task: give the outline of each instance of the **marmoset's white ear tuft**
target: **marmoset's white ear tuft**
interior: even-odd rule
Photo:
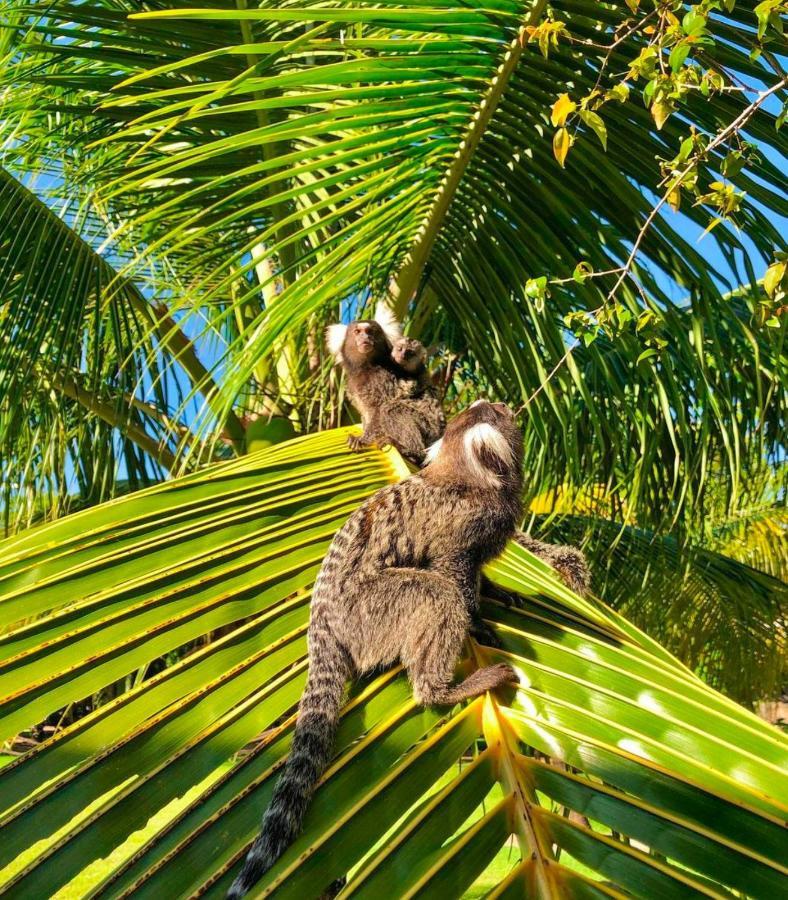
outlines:
[[[327,326],[325,334],[326,344],[330,352],[335,358],[338,363],[342,363],[342,355],[341,351],[344,344],[347,328],[345,324],[338,323]]]
[[[499,475],[492,471],[488,462],[484,461],[484,454],[497,458],[504,467],[510,467],[513,463],[513,456],[512,449],[508,441],[502,433],[492,425],[488,423],[480,423],[468,429],[463,440],[469,466],[473,474],[482,483],[492,487],[499,483]]]
[[[389,306],[383,301],[378,301],[375,311],[374,320],[380,325],[389,341],[393,343],[403,336],[402,327],[395,317],[393,312]]]
[[[443,440],[441,438],[429,446],[426,450],[424,464],[428,464],[434,461],[437,457],[442,447]]]

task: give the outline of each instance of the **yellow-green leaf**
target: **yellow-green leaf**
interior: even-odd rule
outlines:
[[[630,90],[627,84],[623,82],[620,82],[606,92],[605,97],[606,99],[615,100],[622,103],[626,102],[629,96]]]
[[[589,110],[581,110],[579,114],[582,121],[595,132],[605,150],[607,147],[607,131],[603,119],[596,113]]]
[[[673,110],[672,106],[667,102],[660,100],[654,102],[651,107],[651,112],[658,130],[662,130],[661,129]]]
[[[578,263],[573,272],[573,279],[579,284],[583,284],[586,279],[593,273],[593,268],[591,264],[586,261],[582,261]]]
[[[567,93],[561,94],[553,105],[551,111],[551,122],[554,127],[563,127],[568,116],[577,109],[576,103],[570,99]]]
[[[562,167],[564,167],[566,158],[572,142],[572,138],[569,132],[566,128],[560,128],[554,133],[553,144],[553,148],[554,156]]]
[[[700,240],[708,234],[715,228],[722,223],[723,219],[722,217],[715,217],[706,228],[703,232],[698,240]]]
[[[778,288],[785,277],[788,266],[788,261],[777,261],[768,267],[764,276],[763,285],[766,292],[770,297],[774,297]]]

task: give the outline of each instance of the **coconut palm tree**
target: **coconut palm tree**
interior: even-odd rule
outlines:
[[[732,693],[730,642],[758,648],[759,689],[778,680],[784,607],[778,555],[767,540],[738,551],[736,524],[756,507],[778,522],[784,500],[785,337],[780,124],[786,82],[779,44],[781,3],[526,2],[353,4],[86,0],[33,4],[9,0],[2,37],[0,224],[0,428],[6,532],[2,558],[0,691],[4,739],[38,724],[49,737],[2,771],[2,885],[19,896],[223,893],[248,845],[288,744],[304,670],[309,590],[330,536],[363,497],[407,471],[393,450],[351,457],[344,448],[341,387],[321,346],[322,327],[386,301],[437,354],[450,409],[484,393],[518,407],[526,443],[527,501],[556,525],[560,505],[591,517],[598,549],[626,561],[610,577],[610,600],[658,619],[660,596],[681,597],[659,638]],[[261,884],[261,890],[304,898],[347,875],[345,893],[522,896],[778,895],[785,886],[785,743],[778,733],[718,693],[602,601],[574,597],[525,551],[510,549],[489,574],[524,597],[523,608],[484,607],[522,681],[515,697],[490,697],[452,711],[415,709],[398,671],[358,685],[345,707],[335,759],[318,792],[302,837]],[[246,456],[251,421],[287,418],[301,437]],[[698,612],[691,631],[716,640],[709,652],[678,638],[686,608]],[[634,578],[633,557],[661,571],[656,582]],[[470,643],[466,666],[492,653]]]

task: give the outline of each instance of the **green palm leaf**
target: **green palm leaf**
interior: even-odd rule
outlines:
[[[663,645],[710,684],[741,703],[752,704],[780,694],[787,656],[785,629],[788,606],[788,589],[783,581],[726,554],[711,549],[601,518],[567,516],[559,519],[545,533],[550,540],[584,545],[594,573],[594,588],[605,601]],[[752,557],[762,552],[778,563],[782,549],[779,530],[784,526],[782,511],[772,507],[768,512],[737,523],[730,545],[744,556],[748,541],[753,541]],[[763,532],[752,528],[760,522]]]
[[[783,503],[757,506],[741,512],[719,526],[715,531],[712,541],[714,548],[724,554],[763,571],[784,582],[788,581],[788,547],[786,547],[785,535],[788,530],[788,513]]]
[[[76,181],[90,183],[132,245],[169,261],[191,288],[171,305],[204,333],[226,335],[227,348],[217,366],[225,414],[272,363],[287,336],[302,348],[322,319],[391,289],[404,313],[409,300],[416,323],[438,306],[439,338],[463,354],[470,345],[490,387],[513,404],[537,391],[566,349],[565,312],[598,307],[614,278],[557,288],[543,310],[523,288],[533,276],[567,277],[581,258],[599,273],[621,264],[652,206],[649,195],[660,181],[658,157],[672,157],[690,125],[707,134],[734,119],[748,101],[742,93],[689,97],[684,121],[673,115],[659,132],[638,102],[606,105],[607,152],[592,135],[581,136],[564,170],[552,158],[549,109],[561,91],[584,93],[626,67],[637,45],[607,55],[584,42],[607,43],[630,12],[625,3],[557,2],[551,8],[572,34],[544,59],[534,46],[521,46],[526,26],[544,14],[545,4],[500,0],[485,5],[426,2],[378,5],[299,3],[279,5],[108,2],[52,3],[45,10],[14,0],[5,129],[24,129],[27,141],[13,149],[18,166],[65,157]],[[781,420],[784,328],[756,333],[750,323],[753,304],[723,300],[704,251],[685,238],[673,218],[659,216],[643,242],[635,273],[648,299],[626,283],[619,298],[634,315],[651,308],[671,340],[664,354],[641,362],[642,342],[632,333],[611,347],[599,341],[567,364],[533,401],[526,421],[529,468],[545,483],[605,483],[628,490],[630,506],[652,525],[700,501],[712,465],[736,493],[741,472],[774,453]],[[775,116],[763,109],[747,126],[765,153],[733,180],[748,193],[740,216],[758,256],[769,257],[782,240],[773,219],[785,213]],[[767,58],[750,58],[755,2],[740,2],[731,10],[712,12],[708,30],[717,43],[703,49],[710,65],[756,84],[777,82]],[[739,276],[742,241],[734,228],[723,225],[709,235]],[[708,211],[692,205],[682,211],[698,229],[708,224]],[[305,393],[324,387],[317,365]],[[711,172],[722,166],[722,150],[710,159]],[[58,113],[58,129],[46,127],[53,109]],[[689,308],[673,299],[690,293]]]
[[[215,389],[194,350],[156,296],[156,288],[164,291],[164,277],[121,278],[122,256],[112,267],[112,252],[101,245],[108,237],[97,216],[66,203],[61,210],[0,168],[0,320],[5,338],[0,356],[0,450],[3,460],[3,483],[6,530],[36,517],[66,511],[76,500],[93,503],[113,494],[121,459],[131,488],[151,483],[176,466],[178,443],[189,445],[190,429],[178,421],[175,412],[190,381],[200,384],[209,401]],[[233,416],[227,423],[227,435],[239,442],[244,434]]]
[[[47,512],[67,509],[74,493],[94,502],[112,494],[119,457],[124,458],[132,487],[158,479],[163,468],[174,466],[174,453],[154,434],[158,423],[148,411],[167,410],[167,393],[157,360],[150,360],[145,339],[154,316],[152,307],[131,282],[109,289],[117,275],[110,265],[91,245],[90,226],[69,211],[74,227],[4,170],[0,169],[0,317],[5,338],[0,356],[0,452],[2,456],[6,528]],[[133,403],[143,371],[150,380],[150,402]],[[67,476],[70,467],[77,473],[73,481]]]
[[[3,890],[13,896],[51,896],[63,887],[80,896],[222,896],[253,835],[290,741],[295,706],[304,680],[309,590],[331,535],[364,496],[406,473],[396,453],[347,454],[342,430],[307,437],[158,486],[4,541],[0,571],[0,709],[5,737],[114,682],[118,695],[1,771]],[[471,643],[464,667],[498,656],[517,667],[522,682],[512,697],[486,697],[451,710],[416,708],[403,675],[396,669],[356,685],[343,711],[334,760],[321,782],[301,837],[258,886],[260,895],[315,897],[330,881],[349,873],[345,896],[461,895],[511,843],[511,867],[491,896],[729,896],[730,889],[761,897],[779,896],[786,888],[786,743],[781,734],[709,688],[621,617],[564,589],[545,564],[512,547],[489,570],[493,580],[524,595],[522,609],[485,603],[484,613],[503,639],[500,652]],[[128,676],[180,647],[180,659],[153,677]],[[79,874],[111,853],[111,862],[75,888]],[[263,738],[248,756],[233,755],[262,730]]]

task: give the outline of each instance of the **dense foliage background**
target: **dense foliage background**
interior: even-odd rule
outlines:
[[[785,679],[786,540],[786,291],[785,132],[787,5],[779,0],[6,1],[0,30],[0,474],[5,534],[0,557],[3,737],[22,742],[57,733],[4,776],[15,788],[2,819],[39,896],[67,884],[203,778],[228,789],[218,806],[195,799],[193,834],[242,808],[221,864],[230,867],[252,832],[260,801],[237,806],[236,775],[227,773],[221,767],[255,730],[290,711],[298,690],[268,703],[304,650],[237,683],[224,705],[169,733],[158,713],[178,696],[177,717],[227,678],[235,663],[221,655],[264,615],[267,654],[303,617],[313,569],[291,582],[288,571],[252,555],[246,540],[271,548],[311,548],[297,565],[315,564],[332,529],[375,486],[402,473],[390,457],[343,458],[335,438],[315,434],[350,421],[342,385],[323,346],[326,323],[371,314],[384,301],[432,349],[434,378],[450,412],[483,395],[517,408],[526,443],[527,526],[544,538],[581,543],[592,561],[595,591],[616,611],[570,597],[519,569],[518,589],[548,605],[550,657],[533,660],[525,650],[536,627],[489,611],[513,643],[507,645],[540,698],[512,708],[493,702],[520,742],[511,751],[533,762],[504,762],[488,717],[461,733],[483,734],[504,805],[528,783],[528,804],[549,798],[580,815],[580,774],[594,785],[593,809],[578,832],[551,821],[535,838],[529,808],[514,807],[522,859],[562,852],[584,862],[579,876],[561,872],[563,889],[594,894],[600,874],[628,890],[716,892],[703,878],[758,896],[775,888],[770,874],[758,887],[735,879],[755,864],[719,863],[746,831],[767,867],[778,860],[776,737],[706,687],[618,616],[620,612],[677,656],[693,673],[748,706],[780,695]],[[625,688],[609,671],[625,671],[641,652],[649,672],[667,666],[670,697],[698,690],[692,710],[662,698],[657,714],[647,686],[615,708]],[[590,705],[610,731],[582,731],[564,718],[560,752],[537,730],[558,722],[555,704]],[[756,743],[741,753],[767,762],[763,781],[736,792],[743,759],[724,732],[734,719]],[[340,493],[301,494],[287,473],[304,453]],[[166,869],[169,819],[156,819],[145,878]],[[573,670],[627,628],[623,658]],[[700,856],[675,855],[679,825],[702,830]],[[659,827],[630,832],[633,796],[652,824],[650,802],[660,805]],[[552,869],[523,863],[513,883],[533,878],[548,896]],[[471,838],[434,844],[448,872]],[[510,805],[484,823],[498,851]],[[250,718],[230,739],[217,737],[247,701]],[[679,765],[684,729],[689,767],[709,761],[709,783]],[[657,776],[636,767],[665,765],[667,793],[647,793]],[[289,433],[305,437],[260,457],[250,453]],[[595,831],[626,861],[607,870]],[[176,760],[188,758],[182,781],[159,793]],[[727,803],[744,804],[727,837],[720,822]],[[628,703],[646,704],[656,721],[628,720]],[[404,732],[399,753],[440,724]],[[228,773],[273,765],[266,751]],[[690,890],[674,864],[704,875]],[[670,761],[642,750],[658,738]],[[720,721],[696,714],[720,703]],[[701,807],[716,812],[710,821],[691,820]],[[213,870],[195,869],[195,879],[214,879]]]

